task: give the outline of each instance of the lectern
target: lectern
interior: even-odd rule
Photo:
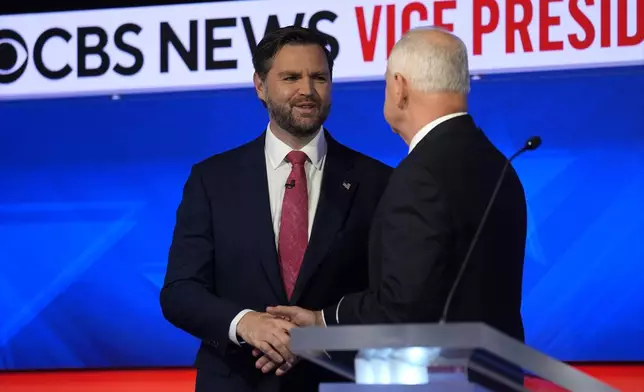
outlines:
[[[481,391],[532,391],[525,381],[525,376],[537,378],[551,386],[547,391],[611,392],[616,390],[564,363],[547,356],[484,324],[477,323],[435,324],[375,325],[297,328],[291,331],[291,350],[301,357],[347,378],[347,383],[330,383],[320,385],[320,392],[357,392],[376,391],[380,392],[445,391],[466,392]]]

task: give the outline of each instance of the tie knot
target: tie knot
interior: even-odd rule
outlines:
[[[286,160],[293,165],[302,165],[308,160],[308,156],[304,152],[300,151],[292,151],[286,155]]]

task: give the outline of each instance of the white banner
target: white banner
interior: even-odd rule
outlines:
[[[201,89],[250,86],[252,79],[251,51],[268,29],[295,24],[314,29],[329,36],[333,53],[337,55],[333,78],[338,81],[382,79],[389,51],[402,32],[419,25],[443,26],[458,35],[469,46],[471,74],[479,74],[644,64],[644,0],[476,0],[392,1],[386,4],[375,0],[340,0],[323,2],[283,0],[264,0],[134,8],[7,16],[0,16],[0,99]]]

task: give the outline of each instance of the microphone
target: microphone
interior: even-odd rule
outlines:
[[[295,186],[295,179],[290,180],[292,181],[286,183],[285,185],[286,189],[293,189]]]
[[[446,301],[439,324],[446,323],[449,309],[457,288],[463,275],[483,228],[501,185],[507,170],[511,162],[518,156],[527,151],[534,151],[540,146],[542,141],[539,136],[533,136],[527,140],[524,146],[507,160],[500,174],[492,195],[488,203],[485,211],[474,235],[462,264],[460,268],[455,281],[451,288]]]

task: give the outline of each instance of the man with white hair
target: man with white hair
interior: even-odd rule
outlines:
[[[409,146],[409,154],[394,171],[373,219],[370,234],[369,264],[370,286],[366,291],[347,295],[337,303],[316,312],[294,307],[273,307],[266,310],[271,314],[288,317],[297,325],[326,325],[453,322],[483,322],[519,340],[524,341],[524,330],[520,311],[523,267],[527,227],[526,202],[523,187],[515,171],[510,167],[470,257],[447,313],[443,313],[450,290],[454,285],[473,238],[507,159],[487,138],[467,112],[467,95],[470,89],[467,51],[463,42],[453,35],[438,29],[419,28],[408,32],[395,46],[390,56],[386,77],[385,117],[392,128]]]

